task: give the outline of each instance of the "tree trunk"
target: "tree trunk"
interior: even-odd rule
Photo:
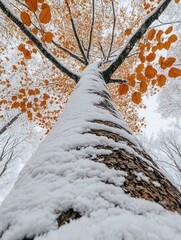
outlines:
[[[144,222],[149,220],[149,214],[161,214],[170,216],[165,209],[181,213],[181,194],[162,174],[153,160],[143,149],[124,122],[111,99],[104,80],[98,69],[97,64],[92,64],[83,72],[80,80],[58,122],[50,134],[40,145],[37,151],[23,169],[12,191],[1,206],[0,213],[0,236],[5,240],[35,239],[33,237],[43,234],[48,234],[44,239],[86,239],[80,235],[76,238],[73,234],[68,238],[69,230],[63,235],[60,229],[65,233],[65,229],[77,222],[87,221],[92,221],[97,216],[103,216],[109,212],[109,217],[120,217],[120,221],[124,222],[125,212],[129,213],[125,219],[131,219],[136,216],[144,216],[143,223],[140,227],[143,231]],[[89,238],[92,239],[127,239],[124,230],[119,226],[117,238],[113,234],[111,238],[107,235],[103,238]],[[60,227],[57,238],[53,238],[50,231],[55,231]],[[106,220],[99,218],[100,223]],[[162,225],[166,224],[162,218]]]

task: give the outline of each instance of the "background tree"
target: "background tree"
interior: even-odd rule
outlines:
[[[181,218],[176,214],[167,213],[162,207],[168,210],[180,212],[180,193],[159,171],[155,163],[145,152],[124,123],[110,97],[105,83],[122,83],[119,87],[119,94],[127,94],[125,102],[129,102],[129,96],[134,104],[140,104],[142,92],[146,92],[148,87],[157,84],[159,88],[164,85],[166,81],[165,74],[174,78],[180,76],[180,70],[172,66],[176,59],[172,57],[166,58],[162,56],[156,57],[157,50],[167,49],[177,40],[177,36],[171,33],[173,28],[169,28],[164,32],[150,29],[147,36],[142,38],[154,20],[158,18],[171,1],[166,0],[161,2],[146,4],[142,4],[146,14],[153,11],[131,36],[121,51],[116,52],[116,57],[113,57],[113,41],[116,48],[114,39],[119,32],[116,28],[116,9],[120,10],[119,2],[109,2],[105,1],[95,7],[94,0],[91,4],[81,1],[76,1],[78,8],[73,8],[74,2],[63,1],[61,13],[65,14],[66,27],[69,34],[68,18],[73,29],[72,33],[80,53],[67,51],[67,46],[71,46],[70,42],[64,46],[64,51],[79,62],[87,67],[83,72],[79,73],[82,67],[76,64],[74,72],[67,67],[74,63],[66,57],[65,62],[67,66],[57,59],[59,55],[55,56],[53,47],[47,48],[49,42],[62,50],[61,45],[53,40],[54,33],[40,26],[49,23],[56,10],[56,4],[51,6],[41,1],[30,1],[26,0],[25,4],[18,1],[16,11],[20,11],[21,22],[4,2],[0,1],[0,7],[3,11],[29,38],[38,48],[43,55],[52,62],[55,66],[78,84],[71,98],[58,123],[23,170],[13,190],[1,207],[1,238],[6,239],[32,239],[36,238],[52,239],[51,233],[56,238],[65,237],[74,226],[74,222],[67,224],[64,228],[51,232],[55,227],[59,227],[73,219],[81,218],[76,224],[88,226],[85,222],[102,222],[102,217],[107,218],[116,229],[113,234],[109,231],[103,239],[110,239],[110,234],[113,239],[128,238],[130,233],[120,229],[120,224],[113,225],[128,217],[126,228],[130,225],[130,221],[135,222],[139,230],[143,229],[143,224],[150,221],[150,216],[157,217],[156,223],[160,222],[171,231],[171,235],[179,236],[181,229],[173,226],[172,221]],[[26,89],[28,82],[19,89],[15,89],[17,94],[13,95],[9,101],[3,100],[2,107],[12,106],[27,113],[29,118],[33,119],[34,111],[37,119],[40,109],[47,111],[47,106],[50,100],[50,95],[44,92],[40,95],[40,87]],[[139,62],[133,74],[127,73],[127,77],[120,77],[119,66],[123,67],[132,49],[138,50]],[[18,48],[27,59],[31,59],[31,51],[24,45],[20,44]],[[85,11],[85,27],[79,32],[77,26],[78,17],[83,15]],[[148,232],[162,238],[165,234],[163,231],[159,232],[155,223]],[[107,35],[106,24],[110,22],[110,8],[113,15],[113,25],[111,33]],[[87,21],[89,15],[89,8],[92,11],[89,31]],[[153,60],[163,69],[158,73],[157,67],[152,65]],[[96,56],[93,49],[99,47],[100,57]],[[125,28],[125,35],[131,35],[131,29]],[[104,44],[105,34],[107,43],[110,37],[110,43],[106,50],[106,44]],[[148,233],[147,229],[141,232],[141,239]],[[131,238],[135,238],[137,234],[132,228]],[[161,206],[142,199],[158,202]],[[103,16],[105,20],[101,23],[99,16]],[[88,39],[83,35],[88,31]],[[31,29],[32,24],[38,31]],[[123,79],[127,79],[128,83],[123,83]],[[104,40],[97,39],[100,35]],[[40,96],[35,100],[34,95]],[[151,44],[152,39],[154,43],[153,48]],[[142,214],[141,221],[137,221]],[[6,85],[11,86],[7,80]],[[138,4],[138,10],[142,7]],[[136,22],[137,26],[141,20]],[[70,40],[71,35],[67,35]],[[77,12],[80,7],[81,11]]]

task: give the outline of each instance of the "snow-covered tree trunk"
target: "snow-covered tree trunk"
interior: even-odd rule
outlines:
[[[14,240],[37,239],[133,239],[153,239],[152,236],[157,236],[160,240],[165,234],[164,226],[170,229],[170,234],[178,237],[181,233],[181,228],[173,223],[181,218],[177,215],[164,209],[181,212],[181,196],[179,191],[165,178],[149,155],[143,149],[137,140],[132,134],[124,122],[111,99],[104,80],[98,68],[98,63],[93,63],[82,74],[80,80],[58,122],[47,138],[41,144],[36,152],[23,169],[12,191],[1,206],[0,213],[0,235],[3,240]],[[163,230],[157,228],[162,221]],[[110,232],[108,229],[112,226]]]

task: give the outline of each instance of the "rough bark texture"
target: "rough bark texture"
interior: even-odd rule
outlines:
[[[135,213],[131,207],[129,210],[129,200],[127,204],[127,198],[131,199],[136,198],[144,199],[158,203],[167,210],[181,212],[181,194],[159,170],[156,164],[144,150],[123,121],[115,105],[112,101],[103,78],[98,69],[94,65],[89,67],[82,76],[64,111],[58,123],[47,138],[42,143],[37,151],[24,168],[14,188],[3,204],[0,210],[0,236],[5,240],[22,240],[33,239],[41,234],[50,232],[52,229],[59,228],[63,225],[70,225],[72,221],[82,217],[83,216],[88,218],[99,209],[105,209],[113,208],[127,211],[131,211],[135,214],[145,214],[140,209]],[[30,232],[26,221],[33,226]],[[37,219],[37,224],[34,226],[34,215]],[[43,221],[47,224],[42,225]],[[18,237],[14,234],[19,233]],[[110,197],[107,197],[107,192]],[[79,193],[81,196],[79,200]],[[24,216],[26,220],[24,223]],[[124,203],[125,195],[126,199]]]
[[[88,132],[94,135],[101,136],[105,136],[110,139],[112,139],[116,142],[123,142],[125,143],[136,151],[140,157],[132,155],[124,149],[115,150],[110,148],[111,147],[103,145],[101,146],[97,146],[97,148],[101,149],[110,149],[113,153],[110,155],[101,155],[93,160],[106,164],[109,168],[113,168],[119,170],[123,170],[127,172],[126,180],[123,187],[126,193],[132,194],[131,196],[157,202],[158,203],[168,210],[181,212],[181,194],[176,187],[171,184],[169,180],[158,170],[158,167],[151,157],[143,150],[138,149],[130,140],[124,137],[109,131],[102,130],[101,126],[105,125],[120,129],[124,128],[120,125],[118,125],[113,122],[105,121],[104,122],[99,119],[95,119],[93,122],[100,124],[100,129],[95,129],[93,128]],[[98,104],[98,107],[102,108],[109,112],[114,116],[116,116],[117,111],[108,92],[104,91],[100,92],[98,91],[93,93],[103,97],[104,100]],[[136,176],[136,172],[145,174],[143,175],[149,178],[146,181]],[[142,159],[142,157],[151,161],[154,167],[150,167],[148,163]],[[132,134],[132,133],[125,129],[124,129],[127,133]]]

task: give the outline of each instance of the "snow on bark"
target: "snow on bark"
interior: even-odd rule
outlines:
[[[93,63],[83,72],[80,80],[58,122],[50,134],[41,144],[36,152],[23,169],[13,189],[1,206],[0,213],[0,235],[3,240],[20,240],[24,239],[49,240],[61,239],[66,240],[80,240],[141,239],[180,239],[181,227],[178,223],[181,219],[179,214],[167,211],[163,208],[179,211],[180,199],[173,200],[163,188],[170,189],[170,194],[179,199],[180,194],[161,174],[152,160],[143,150],[122,119],[111,100],[104,80],[98,70],[98,63]],[[141,198],[159,202],[161,205]],[[157,187],[152,181],[158,181]],[[165,200],[160,199],[166,194]],[[171,200],[171,207],[167,206]]]

